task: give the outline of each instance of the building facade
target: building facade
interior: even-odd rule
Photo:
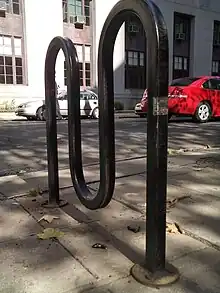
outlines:
[[[100,0],[0,0],[0,101],[15,100],[16,104],[29,98],[44,98],[44,65],[47,48],[53,37],[58,35],[68,37],[73,41],[76,47],[80,64],[80,82],[82,88],[88,87],[96,88],[98,83],[97,76],[97,60],[99,39],[103,25],[108,14],[118,0],[112,0],[106,1]],[[220,75],[220,0],[154,0],[160,9],[165,19],[168,28],[169,40],[169,79],[192,75]],[[147,53],[147,41],[142,27],[137,17],[131,17],[122,25],[116,40],[114,52],[114,70],[115,98],[122,102],[125,108],[132,108],[140,98],[143,91],[147,86],[146,81]],[[61,88],[66,85],[66,74],[65,63],[62,52],[59,53],[56,66],[56,81]]]
[[[10,100],[16,103],[16,104],[31,98],[44,98],[44,70],[45,58],[48,46],[51,40],[56,36],[62,36],[69,37],[74,43],[76,47],[80,64],[80,81],[82,88],[87,87],[92,85],[91,69],[92,21],[90,5],[90,0],[5,0],[0,2],[0,104]],[[62,88],[66,82],[66,73],[63,53],[60,52],[57,59],[56,68],[56,80],[58,85]]]
[[[169,80],[190,75],[212,75],[210,74],[220,75],[220,0],[154,0],[160,9],[164,17],[168,29],[169,45]],[[142,26],[137,18],[133,17],[124,24],[119,32],[116,42],[114,55],[115,83],[115,96],[128,108],[132,108],[136,101],[140,100],[144,88],[146,88],[147,42]],[[93,31],[93,38],[96,42],[95,47],[94,60],[97,56],[98,42],[103,24],[110,10],[118,0],[106,1],[104,8],[103,5],[103,0],[96,0],[96,25]],[[95,74],[97,84],[97,71]]]

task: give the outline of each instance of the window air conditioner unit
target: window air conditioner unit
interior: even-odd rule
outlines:
[[[74,17],[74,24],[78,24],[82,25],[85,24],[85,17],[82,15],[78,15]]]
[[[176,36],[176,40],[185,40],[185,33],[177,33]]]
[[[138,33],[139,31],[139,27],[138,26],[134,24],[130,24],[128,27],[128,32],[133,33]]]
[[[0,12],[6,12],[7,6],[6,5],[6,1],[0,1]]]

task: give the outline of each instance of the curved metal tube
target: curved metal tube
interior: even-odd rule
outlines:
[[[168,50],[168,38],[167,29],[162,15],[158,7],[150,0],[121,0],[113,7],[106,20],[101,34],[98,55],[98,80],[99,86],[98,90],[100,115],[99,122],[100,166],[100,185],[97,194],[92,195],[85,182],[82,165],[81,132],[80,107],[80,84],[78,60],[75,48],[71,40],[57,37],[52,40],[48,48],[45,65],[45,87],[47,118],[48,179],[49,183],[49,203],[59,203],[59,192],[57,150],[57,139],[55,87],[55,65],[58,52],[61,48],[65,56],[67,66],[68,122],[69,148],[69,163],[74,188],[81,202],[89,209],[103,208],[109,203],[113,195],[115,180],[114,96],[113,73],[113,51],[117,34],[123,22],[133,14],[139,18],[144,28],[148,42],[148,86],[148,123],[146,123],[147,133],[147,187],[146,256],[143,266],[153,273],[165,268],[166,219],[167,160],[168,115],[168,69],[169,65]]]
[[[105,120],[103,125],[101,125],[100,130],[101,145],[103,145],[103,140],[106,148],[101,150],[101,174],[100,178],[101,184],[100,192],[95,196],[91,193],[86,184],[83,172],[82,163],[81,136],[80,101],[80,83],[78,59],[76,50],[71,40],[67,38],[55,37],[51,42],[48,48],[45,63],[45,99],[47,115],[46,126],[47,124],[47,142],[48,164],[49,204],[55,203],[59,204],[59,189],[58,170],[57,147],[56,103],[55,68],[56,60],[59,50],[62,49],[65,57],[67,69],[67,85],[68,107],[68,118],[69,158],[70,170],[74,188],[81,202],[89,209],[95,209],[103,207],[111,200],[114,191],[115,175],[115,163],[114,140],[114,100],[112,100],[112,106],[109,111],[110,113],[109,117],[110,123]],[[106,129],[108,130],[106,134]]]
[[[168,45],[167,30],[162,16],[158,8],[153,2],[141,0],[137,1],[129,0],[121,0],[113,7],[106,20],[101,34],[98,55],[98,77],[99,115],[99,133],[100,155],[100,185],[97,194],[92,195],[85,182],[82,166],[81,139],[81,132],[79,112],[79,99],[69,99],[69,130],[70,138],[74,136],[75,142],[69,139],[70,168],[74,187],[80,200],[87,208],[92,209],[103,208],[109,203],[113,195],[115,180],[115,147],[114,143],[115,139],[114,134],[114,95],[113,72],[113,54],[114,46],[117,34],[123,22],[132,14],[136,15],[142,23],[148,40],[148,69],[149,107],[153,107],[152,103],[156,103],[156,108],[160,107],[159,97],[165,97],[165,113],[166,111],[166,104],[168,93]],[[149,130],[148,139],[155,141],[155,135],[154,130]],[[164,127],[164,133],[165,135],[167,124],[167,117],[165,114]],[[159,120],[158,116],[152,116],[148,120]],[[148,162],[148,167],[152,169],[156,166],[153,165]],[[166,147],[166,141],[164,146]]]
[[[58,52],[61,48],[65,56],[67,67],[67,81],[68,109],[69,159],[71,175],[75,190],[81,202],[89,209],[96,209],[105,207],[110,201],[113,195],[115,180],[115,153],[114,120],[114,95],[113,72],[113,54],[114,46],[117,34],[123,22],[132,14],[136,15],[142,23],[148,40],[151,40],[148,44],[148,73],[148,82],[149,108],[153,107],[160,108],[159,97],[167,97],[168,69],[168,49],[167,31],[161,13],[155,4],[150,1],[146,1],[120,0],[113,8],[107,18],[102,31],[100,39],[98,57],[98,78],[99,90],[98,88],[100,114],[99,123],[100,165],[100,185],[97,194],[92,194],[86,184],[83,172],[82,163],[81,134],[80,105],[80,93],[79,70],[76,50],[71,40],[57,37],[52,40],[49,46],[46,58],[45,69],[46,101],[48,112],[47,126],[48,148],[48,165],[49,175],[50,189],[51,193],[57,194],[57,202],[59,199],[59,191],[57,154],[55,102],[55,64]],[[155,133],[149,130],[148,133],[148,138],[155,142]],[[159,121],[158,115],[149,115],[149,122],[155,120]],[[148,169],[155,167],[148,162]]]
[[[75,49],[70,39],[65,39],[61,37],[55,37],[50,43],[47,52],[45,62],[45,102],[47,114],[46,124],[47,138],[47,146],[48,168],[49,201],[50,204],[60,204],[59,193],[58,164],[57,151],[57,135],[56,112],[56,95],[55,72],[55,68],[57,56],[61,48],[64,54],[67,66],[67,71],[68,85],[67,89],[68,93],[68,99],[69,101],[73,95],[76,99],[80,99],[80,92],[79,71],[77,59],[77,54]]]

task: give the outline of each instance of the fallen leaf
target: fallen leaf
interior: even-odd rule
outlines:
[[[177,223],[166,223],[166,230],[168,233],[172,233],[176,234],[178,233],[183,234],[183,231],[182,230]]]
[[[99,243],[97,243],[93,245],[92,244],[92,248],[101,249],[107,249],[107,246],[106,245]]]
[[[193,167],[193,170],[196,171],[202,171],[202,168]]]
[[[176,154],[175,153],[177,152],[173,149],[169,149],[169,147],[167,151],[168,155]]]
[[[140,226],[135,225],[133,226],[127,226],[127,228],[130,232],[131,231],[135,233],[138,233],[140,230]]]
[[[180,224],[175,223],[176,226],[179,232],[179,233],[184,234],[185,234],[184,230],[178,225]]]
[[[38,195],[38,191],[36,189],[32,189],[28,191],[28,196],[33,197],[37,197]]]
[[[39,186],[36,190],[35,188],[29,190],[28,195],[28,196],[33,197],[37,197],[38,195],[42,195],[43,193],[43,192]]]
[[[191,196],[189,195],[185,195],[183,196],[174,198],[173,200],[168,200],[167,203],[167,208],[171,208],[175,206],[178,202],[187,198],[191,198]]]
[[[45,240],[47,240],[53,238],[58,238],[64,236],[64,233],[57,229],[51,228],[47,228],[45,229],[44,229],[42,233],[37,234],[38,239]]]
[[[51,215],[45,214],[47,215],[42,216],[38,221],[39,222],[43,220],[49,222],[47,223],[51,223],[54,219],[59,219],[59,217]]]

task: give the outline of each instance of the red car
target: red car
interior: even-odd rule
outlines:
[[[188,77],[176,79],[172,81],[169,87],[168,92],[168,102],[169,120],[173,114],[174,115],[192,116],[196,121],[201,122],[206,122],[212,117],[216,117],[220,116],[220,76],[201,76],[199,77]],[[147,95],[147,90],[145,90],[141,102],[141,108],[143,113],[147,113],[148,106]]]

